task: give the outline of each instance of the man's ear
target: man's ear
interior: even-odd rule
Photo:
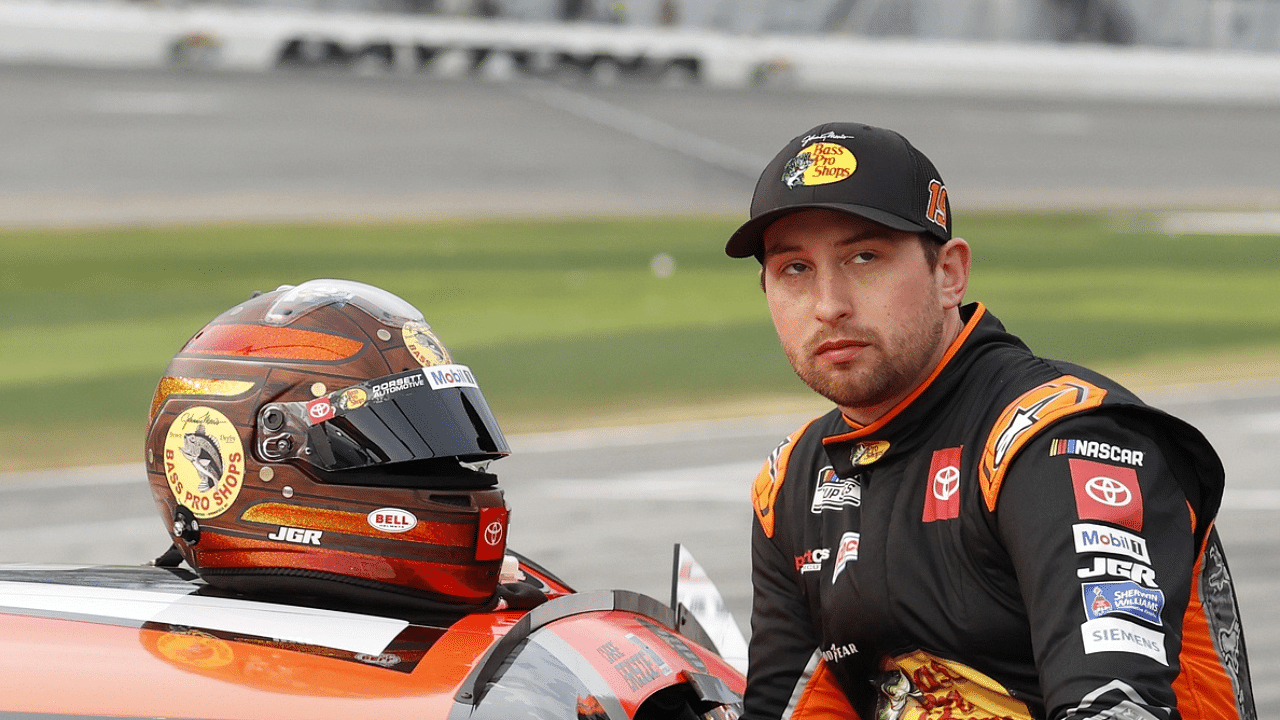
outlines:
[[[939,287],[944,309],[949,309],[960,306],[967,290],[970,271],[971,249],[967,241],[961,238],[953,238],[940,248],[936,270],[940,282]]]

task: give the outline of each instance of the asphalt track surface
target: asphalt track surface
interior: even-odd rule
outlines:
[[[774,88],[734,91],[676,87],[476,82],[299,73],[257,75],[0,67],[0,226],[24,226],[274,219],[343,219],[722,212],[742,216],[758,170],[787,138],[830,118],[853,118],[900,129],[944,168],[955,209],[1089,207],[1280,208],[1280,134],[1273,132],[1277,108],[1257,105],[1021,99],[992,97],[837,94]],[[496,465],[513,509],[512,546],[557,571],[579,589],[624,587],[667,598],[673,542],[683,542],[704,563],[744,628],[749,604],[747,487],[767,452],[805,417],[763,417],[515,437],[515,454]],[[1221,451],[1230,482],[1219,523],[1240,594],[1260,717],[1280,717],[1280,617],[1271,601],[1280,587],[1280,496],[1271,449],[1280,444],[1280,383],[1144,389],[1147,398],[1200,426]],[[153,558],[168,544],[137,465],[0,476],[0,562],[135,563]]]

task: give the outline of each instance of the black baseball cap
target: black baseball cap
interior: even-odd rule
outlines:
[[[945,186],[932,162],[897,132],[864,124],[836,122],[820,125],[791,140],[766,167],[756,185],[750,208],[751,219],[736,230],[726,245],[726,253],[733,258],[763,257],[763,232],[778,218],[799,210],[819,208],[847,212],[896,230],[924,233],[943,243],[951,239],[951,214]]]

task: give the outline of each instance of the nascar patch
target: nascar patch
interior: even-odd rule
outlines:
[[[1107,460],[1140,467],[1142,466],[1145,453],[1143,451],[1125,448],[1098,441],[1075,439],[1056,439],[1051,442],[1049,456],[1073,455],[1100,460]]]

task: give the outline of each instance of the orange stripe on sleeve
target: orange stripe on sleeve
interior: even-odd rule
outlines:
[[[788,437],[774,449],[755,480],[752,490],[752,500],[756,515],[766,535],[772,539],[775,528],[774,519],[774,506],[779,491],[784,481],[790,456],[796,442],[818,418],[814,418]]]
[[[1173,684],[1179,712],[1184,720],[1223,720],[1239,718],[1233,683],[1222,664],[1215,647],[1213,634],[1201,598],[1201,582],[1205,550],[1209,535],[1206,531],[1205,539],[1193,570],[1193,582],[1183,624],[1182,645],[1179,657],[1180,673]]]
[[[821,660],[802,693],[789,720],[860,720],[859,716],[853,708],[831,672],[825,660]]]

